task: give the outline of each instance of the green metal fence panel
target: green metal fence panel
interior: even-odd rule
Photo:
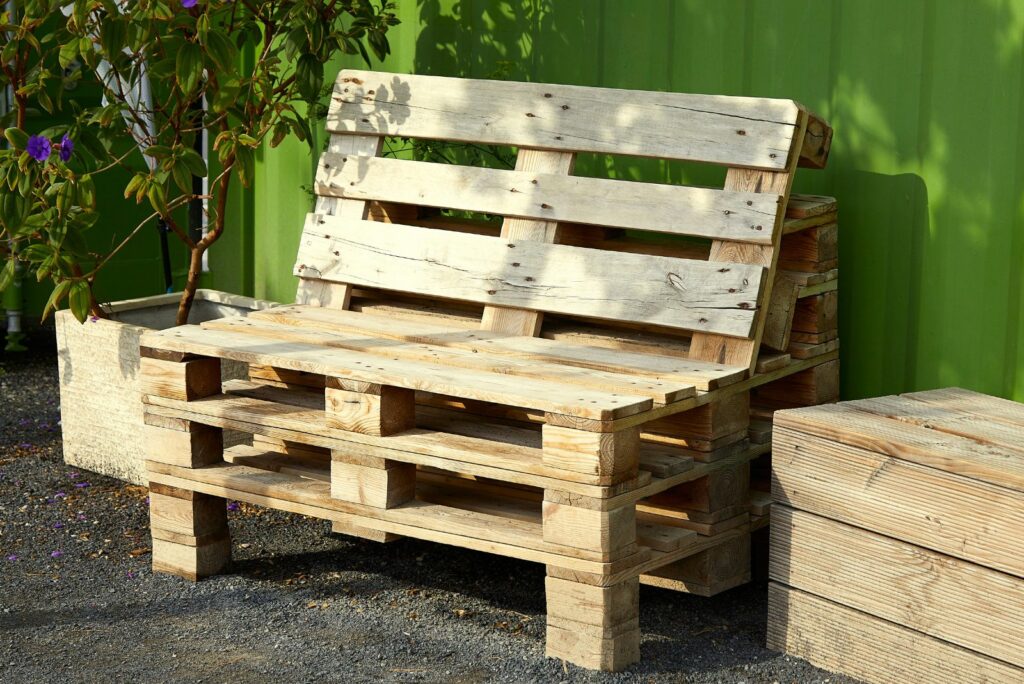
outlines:
[[[402,23],[392,36],[394,54],[385,67],[395,71],[683,91],[795,98],[828,118],[835,128],[834,150],[827,171],[800,170],[797,190],[832,194],[840,199],[840,312],[843,395],[848,398],[954,384],[1024,400],[1024,318],[1021,314],[1024,279],[1024,0],[773,0],[767,3],[750,0],[539,0],[516,2],[469,0],[399,0]],[[261,161],[254,211],[255,295],[284,301],[292,298],[295,284],[290,272],[303,214],[309,207],[310,155],[301,144],[266,153]],[[582,160],[581,174],[716,181],[712,170],[629,160]]]

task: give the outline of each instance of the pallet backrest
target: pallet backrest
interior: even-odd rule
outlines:
[[[327,122],[331,140],[317,170],[317,208],[306,220],[294,272],[301,278],[300,301],[345,308],[354,286],[483,304],[482,327],[526,336],[539,334],[543,312],[657,329],[691,331],[690,357],[749,368],[755,362],[773,277],[787,197],[807,125],[807,114],[793,101],[463,79],[344,70],[336,82]],[[729,167],[724,188],[716,189],[571,176],[578,152],[585,152],[705,162]],[[514,171],[380,157],[384,136],[515,146],[519,150]],[[559,244],[563,227],[578,230],[626,229],[710,239],[710,248],[696,258],[600,249],[603,243]],[[371,201],[454,209],[504,216],[499,235],[366,220]]]

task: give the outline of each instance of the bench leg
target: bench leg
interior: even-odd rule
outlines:
[[[193,581],[222,572],[231,561],[231,545],[226,514],[226,501],[222,498],[153,483],[151,487],[150,500],[153,570],[177,575]]]
[[[606,588],[548,576],[546,580],[547,622],[546,654],[550,657],[562,659],[586,668],[619,672],[639,660],[639,578],[634,578]]]

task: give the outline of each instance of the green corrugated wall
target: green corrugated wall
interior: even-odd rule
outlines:
[[[398,0],[402,23],[392,34],[393,55],[385,67],[395,71],[481,77],[504,72],[508,78],[603,86],[795,98],[832,122],[836,135],[827,171],[800,170],[796,190],[835,195],[840,201],[841,324],[843,396],[849,398],[954,384],[1024,400],[1024,319],[1021,315],[1024,274],[1024,0],[553,0],[529,2]],[[252,271],[253,295],[288,302],[296,285],[290,273],[303,216],[310,206],[311,156],[303,145],[291,144],[263,155],[258,172],[258,190],[243,215],[250,233],[238,249],[220,249],[221,276]],[[678,180],[672,169],[651,163],[611,169],[616,174]]]

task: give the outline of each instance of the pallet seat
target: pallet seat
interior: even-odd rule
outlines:
[[[770,447],[750,440],[751,395],[775,384],[835,358],[790,355],[792,323],[802,298],[819,295],[820,284],[787,277],[779,266],[784,234],[826,225],[835,204],[828,198],[789,199],[796,166],[823,166],[831,137],[828,126],[792,101],[484,81],[345,70],[337,78],[327,123],[331,141],[317,168],[316,205],[303,226],[295,268],[299,283],[296,303],[238,317],[145,334],[141,346],[155,568],[194,579],[223,571],[231,557],[223,501],[233,499],[332,520],[334,531],[384,542],[409,536],[542,563],[547,567],[548,654],[591,668],[619,670],[639,659],[639,582],[711,594],[750,578],[750,461]],[[645,157],[725,166],[722,189],[574,176],[576,157],[581,154]],[[515,148],[514,169],[448,164],[383,154],[395,138]],[[220,382],[221,359],[250,364],[250,379]],[[222,430],[249,432],[253,443],[224,449]]]

